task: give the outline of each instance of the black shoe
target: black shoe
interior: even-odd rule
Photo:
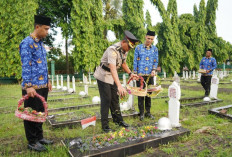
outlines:
[[[144,120],[144,114],[140,114],[139,118],[141,122],[142,121]]]
[[[28,149],[40,152],[45,151],[47,151],[47,148],[43,146],[43,145],[38,142],[34,143],[36,144],[28,144]]]
[[[145,117],[153,120],[156,118],[149,113],[145,113]]]
[[[53,144],[53,141],[48,140],[43,138],[44,139],[39,140],[39,143],[45,145],[49,145]]]
[[[112,131],[109,127],[109,126],[102,128],[103,132],[107,133],[111,131]]]
[[[122,121],[118,123],[118,125],[126,128],[130,126],[129,125],[123,121]]]

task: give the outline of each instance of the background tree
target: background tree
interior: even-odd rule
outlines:
[[[68,54],[69,56],[68,49],[69,45],[68,40],[69,39],[72,37],[72,29],[70,24],[71,20],[71,16],[72,0],[39,0],[39,6],[37,12],[39,14],[45,15],[52,18],[52,27],[53,31],[55,31],[54,28],[57,27],[61,27],[62,33],[62,35],[65,40],[65,45],[66,63],[66,73],[69,74],[69,60]],[[55,39],[47,38],[49,39],[53,42],[54,40]]]
[[[3,77],[8,76],[6,77],[14,76],[18,79],[22,78],[21,77],[21,62],[19,52],[19,45],[24,38],[32,33],[32,32],[34,28],[34,15],[36,14],[36,10],[38,6],[37,1],[35,0],[16,1],[14,0],[1,0],[0,3],[0,46],[0,58],[1,62],[0,67],[0,76]]]
[[[143,0],[124,0],[123,3],[122,9],[123,11],[123,19],[125,23],[124,28],[124,30],[128,30],[129,31],[137,37],[137,39],[141,40],[143,43],[146,32],[146,30],[144,26],[145,23],[143,11],[143,4],[144,4]],[[127,58],[127,62],[129,67],[132,68],[133,64],[133,60],[134,52],[132,49],[130,53],[129,52]],[[121,40],[123,37],[124,36],[121,36]]]
[[[147,32],[149,30],[153,30],[152,25],[151,16],[148,10],[146,12],[146,23],[145,21]]]

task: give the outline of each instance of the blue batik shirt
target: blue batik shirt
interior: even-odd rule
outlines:
[[[213,74],[213,70],[216,69],[217,66],[216,59],[212,57],[206,58],[208,57],[203,57],[203,58],[200,63],[200,69],[209,70],[211,71],[208,73],[205,74],[207,75],[212,75]]]
[[[27,88],[32,87],[36,89],[45,88],[47,88],[48,82],[48,71],[47,66],[46,51],[43,42],[31,36],[27,36],[21,43],[19,47],[19,50],[21,58],[22,68],[22,77],[23,81],[21,85],[22,85],[23,90]]]
[[[146,47],[144,44],[140,44],[135,48],[134,57],[133,69],[134,73],[136,73],[141,76],[146,76],[151,74],[152,70],[155,70],[157,68],[158,64],[158,50],[156,46],[152,45],[150,47]]]

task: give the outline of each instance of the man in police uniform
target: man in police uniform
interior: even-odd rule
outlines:
[[[201,76],[201,83],[203,87],[205,90],[205,96],[207,96],[208,97],[210,92],[211,80],[214,68],[215,70],[217,66],[216,59],[210,56],[212,56],[212,49],[208,49],[206,53],[206,57],[203,57],[203,58],[200,63],[200,69],[202,69],[206,70],[206,73],[203,73]]]
[[[147,80],[149,75],[151,75],[147,85],[154,84],[154,82],[153,77],[154,77],[156,73],[156,69],[158,64],[158,50],[156,46],[152,45],[154,40],[155,32],[151,31],[148,31],[145,38],[145,43],[143,44],[138,45],[135,49],[134,58],[133,70],[135,74],[139,74],[138,75],[143,77],[145,82]],[[154,119],[150,112],[151,104],[151,98],[146,96],[145,97],[145,108],[146,110],[145,117],[152,119]],[[140,97],[139,95],[138,100],[138,105],[140,112],[140,120],[143,121],[144,119],[144,97]],[[140,82],[138,80],[137,82],[137,86],[140,86]]]
[[[94,76],[97,80],[101,101],[101,118],[102,128],[104,132],[107,132],[111,131],[111,130],[108,124],[108,120],[109,108],[111,111],[112,117],[114,122],[118,124],[119,126],[128,127],[128,123],[127,125],[123,120],[120,109],[119,102],[119,96],[124,96],[128,93],[127,92],[122,86],[118,77],[117,68],[118,70],[121,66],[123,68],[125,72],[126,72],[132,77],[136,78],[137,75],[133,74],[126,64],[126,60],[127,54],[130,49],[135,47],[135,44],[139,42],[139,41],[133,34],[128,31],[125,31],[125,36],[123,40],[107,48],[102,57],[100,66],[95,70]]]
[[[47,100],[48,92],[52,90],[52,86],[48,78],[47,60],[46,55],[46,51],[42,39],[48,35],[48,31],[50,26],[51,19],[47,17],[35,15],[34,18],[35,21],[34,26],[34,31],[27,37],[22,41],[19,47],[20,51],[19,52],[21,57],[22,69],[22,78],[23,80],[21,85],[22,87],[22,95],[28,95],[29,99],[25,100],[24,107],[30,107],[38,112],[44,112],[44,108],[42,103],[40,99],[34,96],[37,93],[42,96]],[[24,125],[26,137],[28,141],[28,148],[32,150],[39,151],[45,151],[48,149],[42,145],[52,144],[54,142],[43,138],[43,134],[42,123],[24,120]]]

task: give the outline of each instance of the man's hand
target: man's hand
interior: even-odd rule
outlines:
[[[125,88],[121,87],[123,86],[122,85],[118,86],[118,92],[120,97],[122,97],[126,96],[127,92]]]
[[[132,80],[137,80],[138,81],[139,80],[139,76],[137,74],[131,73],[130,78],[134,79]]]
[[[50,81],[48,83],[48,88],[49,92],[52,91],[52,85]]]
[[[151,75],[152,77],[156,76],[156,71],[154,70],[152,70]]]
[[[28,88],[26,90],[28,96],[30,97],[34,97],[36,93],[35,89],[32,87]]]

